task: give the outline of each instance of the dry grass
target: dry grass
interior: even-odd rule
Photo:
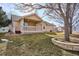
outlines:
[[[33,55],[33,56],[51,56],[51,55],[62,55],[62,50],[58,47],[52,44],[52,42],[51,42],[51,37],[47,36],[47,35],[45,35],[43,32],[42,34],[39,33],[39,34],[28,34],[28,35],[12,36],[12,37],[10,36],[10,37],[8,37],[6,36],[6,37],[4,37],[4,38],[6,38],[14,42],[13,43],[9,43],[7,49],[6,55],[24,55],[24,56],[28,56],[29,55],[29,56],[32,56]],[[2,37],[3,38],[3,37]]]
[[[60,33],[56,33],[56,35],[51,34],[53,35],[47,33],[46,35],[50,36],[51,37],[56,38],[58,40],[64,41],[64,33],[62,32],[58,32]]]
[[[53,44],[52,45],[51,38],[52,37],[45,35],[47,33],[40,33],[38,34],[29,34],[25,35],[13,36],[4,36],[4,35],[0,37],[0,39],[3,38],[9,39],[10,40],[14,42],[12,43],[8,43],[7,49],[6,52],[7,57],[8,55],[11,56],[53,56],[56,55],[54,56],[68,55],[72,55],[73,53],[69,51],[65,53],[62,51],[66,51],[64,50],[62,50],[62,49],[58,47]],[[59,35],[58,34],[60,33],[57,33],[57,35],[51,35],[57,37],[63,36],[61,35],[63,34]],[[76,53],[73,54],[78,55]]]

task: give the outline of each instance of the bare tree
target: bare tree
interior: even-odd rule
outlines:
[[[73,22],[72,22],[74,19],[73,19],[76,14],[76,13],[79,9],[78,5],[79,7],[79,4],[74,3],[70,3],[69,16],[69,27],[70,25],[69,29],[69,33],[72,34],[72,26]],[[59,19],[59,16],[61,16],[57,14],[51,10],[48,9],[47,11],[47,15],[51,18],[56,18],[57,19],[58,18]],[[66,8],[66,4],[62,4],[62,8],[65,13],[66,9],[64,8]],[[52,7],[51,6],[53,5],[46,5],[47,7],[45,8],[48,8],[50,6],[51,9]],[[62,20],[63,22],[63,19],[61,17],[60,20],[58,20],[58,22],[63,23],[59,21]],[[40,8],[39,9],[43,7],[44,9],[45,7],[40,5],[39,4]],[[76,18],[78,18],[78,16],[75,18],[75,21],[78,20]],[[55,4],[53,7],[55,6],[56,7],[55,5],[57,4]],[[57,10],[56,12],[58,13]],[[53,13],[52,14],[52,12],[53,12]],[[55,15],[55,16],[54,17],[54,15]]]
[[[70,17],[69,22],[70,28],[69,31],[70,29],[69,33],[72,34],[72,24],[73,18],[75,15],[77,11],[78,10],[77,5],[76,3],[72,4],[71,3],[71,7],[69,11],[70,15],[69,15]]]
[[[20,11],[21,12],[25,13],[30,12],[34,10],[33,6],[30,2],[29,4],[22,3],[18,4],[15,4],[16,8],[15,6],[15,9]]]
[[[75,6],[78,4],[72,3],[47,3],[45,4],[23,4],[24,7],[29,6],[33,9],[31,10],[36,9],[37,10],[41,9],[45,9],[45,14],[50,17],[56,19],[63,20],[64,21],[64,25],[65,31],[64,30],[65,36],[65,40],[68,41],[69,41],[69,34],[72,33],[72,23],[73,17],[75,13],[78,8]],[[26,8],[25,10],[27,10]]]

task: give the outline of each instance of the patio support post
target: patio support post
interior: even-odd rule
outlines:
[[[23,27],[24,29],[23,25],[24,23],[24,19],[22,19],[20,23],[21,27],[20,25],[21,28],[20,29],[23,34],[24,32]]]
[[[13,32],[15,35],[15,22],[13,22]]]

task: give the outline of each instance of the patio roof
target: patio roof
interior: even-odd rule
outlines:
[[[48,25],[50,25],[57,26],[46,21],[42,20],[42,18],[41,18],[36,14],[35,13],[33,14],[22,16],[11,15],[13,16],[12,20],[13,18],[13,21],[19,21],[23,19],[25,19],[25,21],[30,21],[37,22],[41,22],[41,21],[47,24]]]
[[[28,15],[24,16],[22,17],[27,20],[38,21],[42,21],[42,19],[36,14],[32,14],[30,15],[26,16]]]

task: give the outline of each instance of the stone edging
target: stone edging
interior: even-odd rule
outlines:
[[[79,44],[77,43],[64,42],[56,40],[55,39],[55,38],[50,39],[52,40],[52,43],[64,49],[68,50],[79,51]]]
[[[71,37],[69,38],[71,38],[70,41],[72,42],[79,43],[79,38]]]

